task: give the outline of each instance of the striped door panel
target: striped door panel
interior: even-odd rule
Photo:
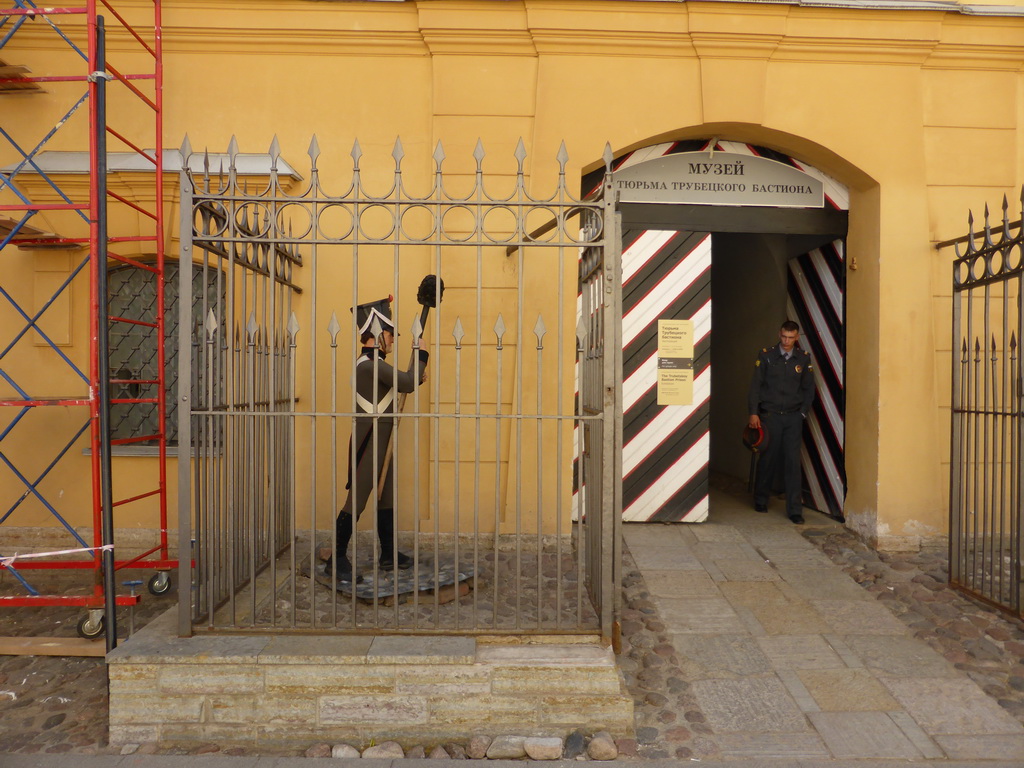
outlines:
[[[845,375],[844,292],[845,288],[844,241],[836,241],[790,260],[788,280],[788,299],[789,313],[801,326],[801,344],[811,352],[815,365],[816,399],[803,436],[802,459],[805,482],[805,505],[841,519],[846,485],[844,454]]]
[[[710,277],[711,239],[708,233],[674,232],[648,230],[623,233],[623,519],[633,521],[700,521],[707,517],[709,434],[711,295]],[[694,400],[692,406],[657,406],[657,320],[662,319],[693,319],[695,327]]]

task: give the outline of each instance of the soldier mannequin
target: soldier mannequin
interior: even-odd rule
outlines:
[[[815,391],[812,361],[809,353],[796,346],[799,339],[799,327],[793,320],[782,323],[778,345],[762,349],[757,358],[748,396],[748,426],[755,429],[763,426],[768,435],[767,447],[761,454],[754,492],[755,511],[766,512],[773,479],[776,475],[780,458],[783,465],[787,515],[793,523],[802,524],[802,476],[800,458],[803,424],[813,402]]]
[[[393,540],[396,514],[391,505],[393,497],[393,465],[389,460],[385,471],[384,466],[395,421],[396,392],[409,393],[426,380],[426,366],[429,356],[427,350],[419,350],[415,364],[407,371],[397,371],[384,360],[393,346],[394,332],[389,298],[356,307],[356,320],[359,324],[361,351],[356,363],[355,380],[357,413],[389,414],[381,417],[355,417],[349,447],[348,496],[336,519],[336,548],[337,580],[349,584],[354,576],[353,567],[346,554],[354,529],[353,513],[357,520],[372,496],[376,496],[377,530],[381,546],[379,565],[382,569],[407,568],[413,565],[413,559],[400,551],[395,555]],[[329,558],[325,565],[325,575],[331,576],[332,564]],[[351,467],[353,442],[355,447],[355,472]]]

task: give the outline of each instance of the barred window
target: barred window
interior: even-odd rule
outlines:
[[[157,329],[146,325],[112,321],[109,325],[109,363],[111,379],[152,380],[157,379]],[[109,316],[149,323],[156,323],[156,274],[130,265],[111,269],[108,278]],[[177,419],[178,341],[179,267],[177,262],[166,262],[164,272],[164,325],[166,429],[168,446],[176,446],[178,429]],[[113,439],[150,438],[117,447],[119,453],[132,452],[131,446],[154,447],[158,444],[157,403],[116,403],[111,406],[111,431]],[[111,398],[157,398],[157,384],[111,384]],[[203,291],[203,270],[201,265],[192,265],[193,325],[200,320]],[[207,295],[216,295],[216,270],[207,270]]]

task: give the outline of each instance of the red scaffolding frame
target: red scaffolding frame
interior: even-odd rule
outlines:
[[[66,529],[74,544],[64,551],[18,556],[0,551],[0,566],[21,583],[27,594],[0,596],[0,606],[84,606],[91,610],[79,625],[79,633],[92,638],[102,634],[104,621],[97,611],[102,606],[133,605],[140,599],[133,593],[111,599],[113,571],[126,568],[155,568],[149,589],[156,594],[170,589],[169,570],[178,566],[170,557],[167,531],[166,418],[164,327],[163,79],[160,0],[152,0],[152,18],[135,24],[126,15],[138,15],[138,8],[122,14],[107,0],[89,0],[76,7],[40,7],[30,0],[14,0],[13,7],[0,10],[0,92],[17,92],[25,115],[33,108],[29,100],[42,97],[44,83],[82,83],[84,94],[75,93],[64,117],[31,147],[1,124],[0,135],[20,159],[0,173],[0,190],[12,204],[0,198],[0,260],[5,249],[88,247],[83,260],[42,307],[24,308],[0,282],[0,294],[20,316],[23,326],[14,330],[9,343],[0,337],[0,382],[17,396],[0,398],[0,412],[14,413],[0,424],[0,459],[25,488],[8,510],[0,500],[0,525],[7,521],[26,498],[35,498]],[[59,406],[87,411],[87,421],[65,446],[53,439],[55,458],[34,481],[3,450],[3,442],[33,408]],[[54,472],[86,430],[90,432],[93,541],[84,540],[37,486]],[[82,371],[40,326],[38,321],[76,280],[88,280],[90,297],[88,371]],[[38,338],[82,380],[84,394],[57,398],[44,393],[47,382],[36,376],[23,385],[4,369],[4,357],[25,338]],[[156,337],[156,379],[111,378],[104,354],[107,326],[126,322],[151,328]],[[85,102],[88,106],[88,199],[64,190],[39,157],[52,142],[64,143],[69,120]],[[104,291],[109,260],[147,271],[155,281],[156,309],[152,322],[110,316]],[[146,441],[159,447],[154,488],[127,498],[113,499],[110,490],[110,446]],[[155,498],[159,509],[159,544],[131,559],[115,557],[110,535],[115,509]],[[107,137],[152,166],[155,189],[150,206],[107,189]],[[31,24],[33,33],[53,31],[55,52],[66,46],[67,57],[54,56],[54,61],[81,58],[87,71],[34,76],[16,61],[8,62],[9,52],[19,53],[15,41]],[[106,407],[118,404],[155,404],[157,433],[112,440],[103,428]],[[40,594],[23,572],[44,569],[83,569],[95,571],[90,595]],[[108,81],[153,115],[140,137],[108,121],[105,108]],[[39,212],[76,212],[88,225],[87,235],[50,233],[29,223]],[[129,208],[141,223],[138,233],[107,232],[107,205]],[[119,47],[150,63],[137,69],[126,54],[124,66],[105,55],[104,26],[117,34]],[[37,203],[18,187],[19,176],[30,175],[63,201],[58,203]],[[110,384],[157,388],[155,397],[104,397]],[[122,252],[127,248],[147,248],[145,261]],[[0,328],[1,337],[11,330]]]

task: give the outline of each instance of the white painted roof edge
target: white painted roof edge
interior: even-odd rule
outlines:
[[[85,151],[43,151],[33,157],[33,164],[25,164],[18,174],[37,174],[36,166],[45,174],[89,174],[89,153]],[[152,172],[156,165],[134,152],[110,152],[108,156],[108,172]],[[235,157],[236,173],[241,176],[266,176],[270,174],[271,159],[269,154],[237,153]],[[209,157],[209,169],[211,173],[219,173],[222,168],[226,172],[231,161],[228,153],[205,153],[197,152],[189,157],[189,168],[194,173],[202,173],[204,169],[204,158]],[[165,149],[163,155],[163,172],[178,173],[181,169],[181,152],[176,149]],[[279,157],[277,162],[279,175],[301,180],[302,176],[286,161]],[[10,174],[21,164],[17,163],[0,168],[1,173]],[[147,154],[153,154],[154,150],[146,149]]]

